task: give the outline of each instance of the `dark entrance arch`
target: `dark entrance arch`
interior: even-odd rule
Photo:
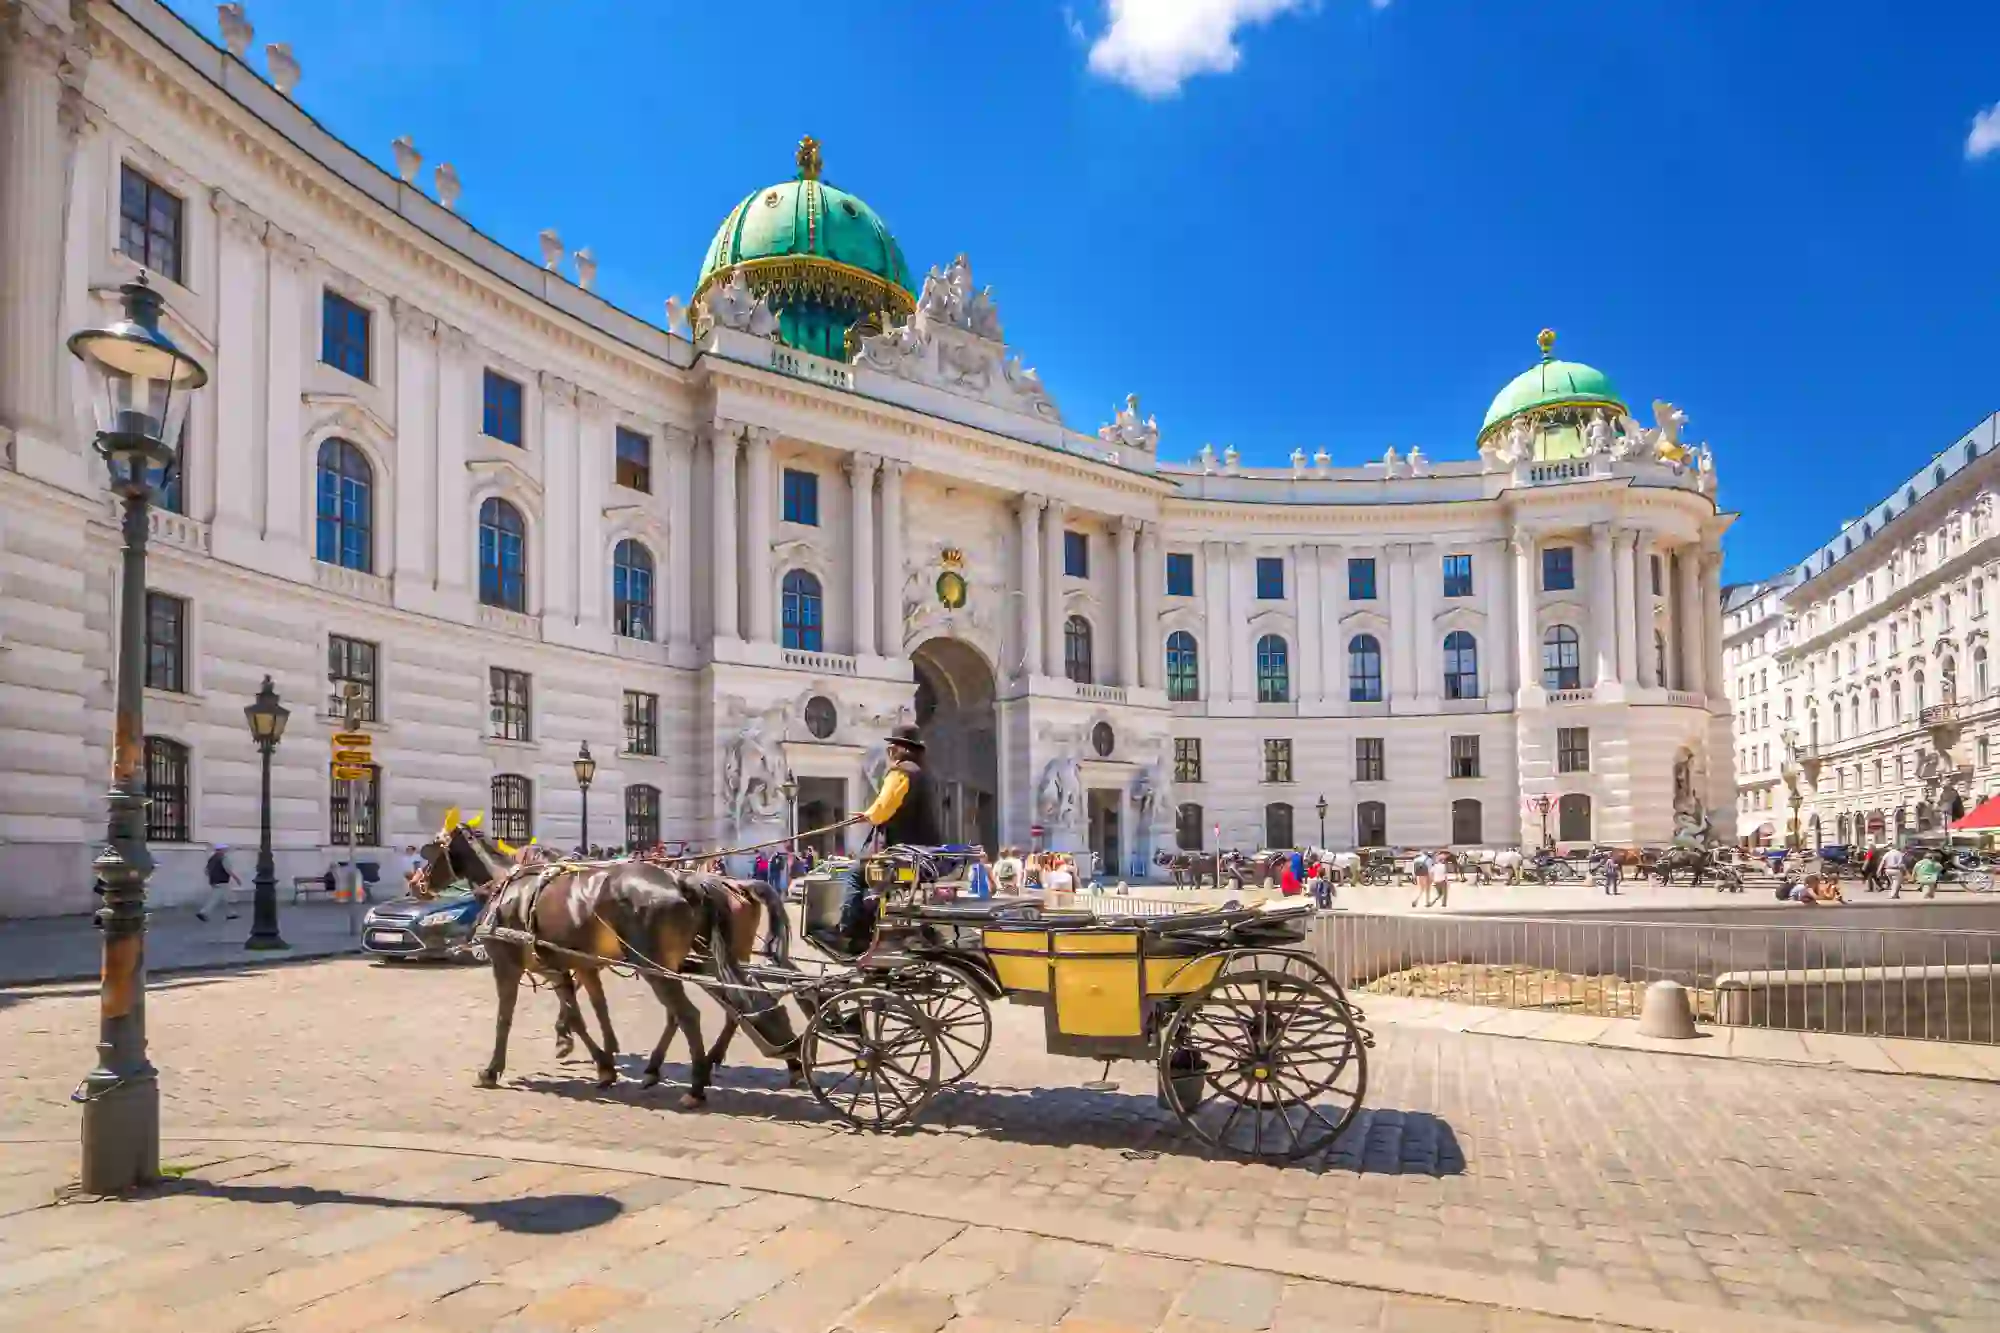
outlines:
[[[915,720],[926,742],[926,761],[937,795],[939,828],[948,842],[980,844],[992,853],[997,851],[999,802],[994,672],[982,654],[963,640],[941,637],[928,640],[911,653],[915,679]]]

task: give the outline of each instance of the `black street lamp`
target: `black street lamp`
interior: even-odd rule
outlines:
[[[787,806],[788,814],[788,849],[793,855],[797,855],[797,800],[798,784],[792,772],[788,769],[780,790]]]
[[[251,950],[285,950],[290,947],[279,934],[276,885],[271,842],[271,770],[273,753],[284,733],[290,711],[281,704],[270,676],[266,675],[253,703],[243,709],[253,738],[261,754],[260,839],[254,878],[253,925],[244,948]]]
[[[1323,793],[1318,799],[1315,807],[1319,822],[1319,845],[1322,849],[1327,845],[1325,827],[1329,804]]]
[[[579,854],[588,855],[588,795],[597,767],[586,741],[580,744],[579,752],[572,766],[581,794],[581,836]]]
[[[142,277],[121,287],[124,317],[107,326],[73,333],[67,345],[90,372],[96,448],[108,465],[111,489],[123,499],[113,760],[106,847],[92,867],[103,885],[103,905],[95,915],[103,933],[98,1061],[72,1096],[83,1106],[81,1187],[91,1194],[113,1194],[159,1177],[159,1100],[157,1071],[148,1059],[145,1020],[145,887],[154,864],[147,849],[147,805],[143,705],[146,589],[145,560],[152,478],[170,468],[191,393],[207,383],[207,372],[158,328],[164,302]]]

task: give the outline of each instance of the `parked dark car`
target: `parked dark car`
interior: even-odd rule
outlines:
[[[461,891],[430,899],[406,897],[370,907],[363,921],[362,946],[367,953],[389,960],[446,958],[477,962],[485,959],[484,947],[473,943],[472,936],[483,903],[469,892]]]

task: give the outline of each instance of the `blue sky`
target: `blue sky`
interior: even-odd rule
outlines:
[[[462,176],[461,213],[504,243],[533,256],[542,227],[595,251],[606,296],[655,321],[668,294],[687,295],[713,228],[742,196],[789,175],[800,134],[823,140],[827,179],[865,197],[891,222],[916,272],[968,251],[978,282],[992,285],[1011,342],[1042,374],[1074,427],[1093,430],[1131,390],[1161,422],[1163,457],[1189,459],[1206,440],[1263,464],[1324,445],[1344,464],[1419,444],[1434,457],[1465,457],[1492,393],[1535,358],[1534,332],[1553,325],[1562,354],[1606,369],[1644,420],[1655,397],[1675,401],[1716,451],[1725,505],[1743,514],[1729,544],[1728,577],[1757,577],[1801,555],[2000,405],[2000,5],[1980,0],[1758,0],[1109,0],[964,4],[766,0],[754,6],[599,0],[246,0],[256,45],[287,40],[303,67],[299,103],[385,166],[399,134]],[[214,5],[172,0],[201,31],[218,35]]]

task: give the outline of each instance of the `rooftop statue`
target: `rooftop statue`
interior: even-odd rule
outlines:
[[[1151,452],[1158,446],[1159,430],[1155,419],[1149,416],[1141,420],[1139,395],[1127,394],[1124,408],[1115,411],[1113,421],[1099,429],[1098,436],[1105,444],[1119,447],[1136,447]]]
[[[1007,351],[991,289],[975,289],[968,258],[960,253],[944,270],[933,268],[926,277],[914,313],[903,323],[892,323],[884,314],[881,332],[867,332],[865,325],[857,328],[852,361],[857,365],[1060,424],[1061,415],[1035,371]]]
[[[702,299],[701,306],[713,324],[761,338],[771,338],[778,332],[779,320],[765,299],[750,289],[742,271],[739,267],[732,271],[727,281],[711,288]]]

